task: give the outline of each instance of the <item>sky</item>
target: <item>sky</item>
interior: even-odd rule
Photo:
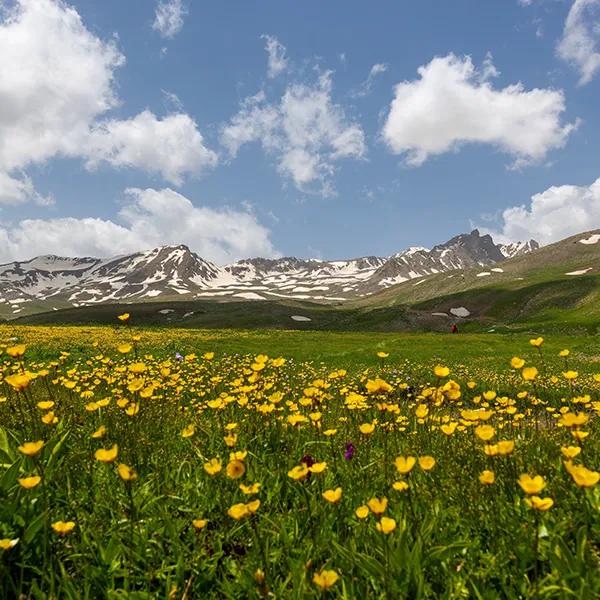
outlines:
[[[600,0],[383,0],[375,4],[357,0],[217,0],[0,0],[0,261],[23,260],[42,254],[107,257],[170,244],[185,244],[206,259],[222,264],[253,256],[335,259],[372,255],[387,256],[411,246],[431,246],[476,227],[500,242],[534,239],[545,244],[600,226]]]

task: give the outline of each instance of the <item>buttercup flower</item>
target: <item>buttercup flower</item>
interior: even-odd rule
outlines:
[[[245,467],[243,462],[238,460],[233,460],[227,464],[226,471],[227,476],[232,479],[237,479],[243,476],[245,472]]]
[[[55,532],[61,536],[65,536],[72,532],[76,525],[74,521],[68,521],[66,522],[62,521],[58,521],[51,524],[52,528]]]
[[[11,538],[4,538],[0,539],[0,550],[6,551],[11,549],[17,545],[19,541],[19,538],[9,539]]]
[[[416,463],[416,458],[412,456],[400,456],[395,459],[395,465],[397,469],[400,474],[408,474],[412,470]]]
[[[590,488],[596,485],[600,479],[600,473],[588,469],[581,465],[574,465],[569,461],[565,461],[565,467],[577,486],[584,488]]]
[[[222,470],[222,464],[220,458],[211,458],[208,462],[204,464],[204,469],[209,475],[214,476]]]
[[[120,463],[117,468],[119,477],[124,481],[127,482],[135,481],[137,478],[137,474],[133,468],[122,463]]]
[[[550,509],[554,504],[553,499],[549,497],[545,498],[541,498],[537,495],[533,495],[525,499],[525,501],[528,505],[536,510],[541,511],[546,511]]]
[[[41,451],[45,444],[44,440],[33,442],[27,442],[19,446],[18,448],[21,453],[29,457],[33,457],[37,455]]]
[[[484,485],[490,485],[494,483],[495,481],[495,475],[493,471],[487,470],[485,470],[480,473],[479,477],[479,481]]]
[[[396,523],[395,519],[387,517],[382,517],[376,524],[377,530],[385,534],[388,534],[392,532],[396,529]]]
[[[17,480],[20,486],[26,489],[31,489],[39,485],[41,481],[41,476],[28,476],[30,477],[20,478]]]
[[[379,498],[374,497],[369,500],[367,504],[369,509],[377,516],[378,516],[384,513],[388,505],[388,501],[386,497]]]
[[[522,376],[524,380],[528,381],[532,381],[537,377],[538,373],[538,372],[537,368],[533,367],[525,367],[522,371]]]
[[[338,487],[334,490],[330,489],[325,491],[322,495],[324,499],[333,504],[335,504],[339,502],[342,496],[342,487]]]
[[[409,488],[409,484],[405,481],[397,481],[392,484],[393,489],[400,492],[405,491]]]
[[[520,486],[525,493],[529,495],[537,495],[547,486],[544,480],[541,476],[537,475],[533,477],[527,474],[522,474],[519,478],[518,482]]]
[[[439,365],[436,365],[434,369],[434,373],[436,377],[440,378],[444,378],[448,376],[451,370],[447,367]]]
[[[435,466],[436,462],[435,458],[431,456],[422,456],[418,458],[419,465],[423,471],[428,471],[430,470]]]
[[[117,458],[118,452],[118,445],[114,444],[110,449],[100,449],[96,450],[95,455],[96,460],[100,462],[107,463],[115,462],[113,461]]]
[[[331,588],[339,579],[339,575],[335,571],[331,570],[323,570],[313,575],[313,583],[322,590],[327,590]]]

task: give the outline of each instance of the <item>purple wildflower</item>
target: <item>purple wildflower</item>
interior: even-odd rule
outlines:
[[[349,460],[353,458],[355,454],[356,449],[352,442],[346,442],[344,456],[345,460]]]
[[[308,467],[310,467],[317,462],[311,455],[307,454],[308,455],[304,455],[300,461],[301,464],[305,464]]]

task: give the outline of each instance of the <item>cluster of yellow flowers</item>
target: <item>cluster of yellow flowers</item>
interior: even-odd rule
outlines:
[[[279,457],[285,483],[303,489],[316,480],[321,499],[338,509],[345,502],[346,490],[338,481],[341,471],[338,463],[349,463],[358,451],[362,456],[384,449],[376,458],[384,467],[389,492],[414,493],[445,459],[441,448],[468,447],[481,465],[477,471],[482,493],[498,483],[498,468],[507,476],[502,461],[511,461],[514,490],[525,492],[524,502],[534,511],[547,512],[556,504],[552,496],[540,496],[549,484],[542,475],[514,470],[528,471],[519,454],[520,448],[542,435],[556,445],[556,455],[573,483],[584,491],[597,485],[600,474],[580,461],[589,455],[587,439],[600,414],[600,374],[585,376],[568,368],[568,350],[560,352],[566,369],[556,376],[543,366],[542,337],[530,340],[539,355],[535,366],[516,356],[507,364],[513,371],[495,388],[453,378],[450,367],[439,364],[423,373],[419,384],[409,382],[404,373],[388,368],[389,353],[377,352],[381,368],[353,373],[261,354],[248,356],[218,356],[215,351],[166,357],[142,352],[142,335],[132,332],[127,341],[113,344],[114,352],[96,352],[73,362],[66,351],[50,362],[28,361],[26,344],[7,345],[1,375],[4,394],[0,400],[0,411],[22,415],[21,431],[37,437],[23,438],[17,450],[24,456],[17,485],[32,492],[45,481],[45,446],[57,426],[83,427],[93,451],[88,459],[113,470],[129,492],[144,475],[135,461],[132,445],[143,440],[126,438],[137,430],[133,427],[117,427],[115,423],[147,422],[158,428],[169,413],[176,421],[179,440],[199,461],[205,478],[223,489],[233,481],[242,498],[227,495],[229,507],[222,511],[235,521],[252,522],[260,515],[261,499],[236,501],[263,492],[264,479],[274,475],[261,470],[257,458],[269,439],[303,440],[303,448],[324,448],[320,459],[293,453]],[[388,537],[400,526],[385,496],[374,496],[353,510],[359,522],[373,515],[375,530]],[[315,573],[312,582],[324,591],[332,587],[341,576],[334,570],[323,569]],[[76,529],[75,520],[51,522],[52,531],[63,538]],[[198,534],[208,526],[210,514],[190,521]],[[20,539],[11,537],[0,539],[0,550],[9,551]],[[337,449],[340,437],[346,441],[343,449]],[[128,325],[128,313],[118,319]]]

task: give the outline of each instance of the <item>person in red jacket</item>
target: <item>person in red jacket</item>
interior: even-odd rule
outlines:
[[[457,323],[453,323],[451,327],[451,333],[458,333],[458,328],[456,324]]]

